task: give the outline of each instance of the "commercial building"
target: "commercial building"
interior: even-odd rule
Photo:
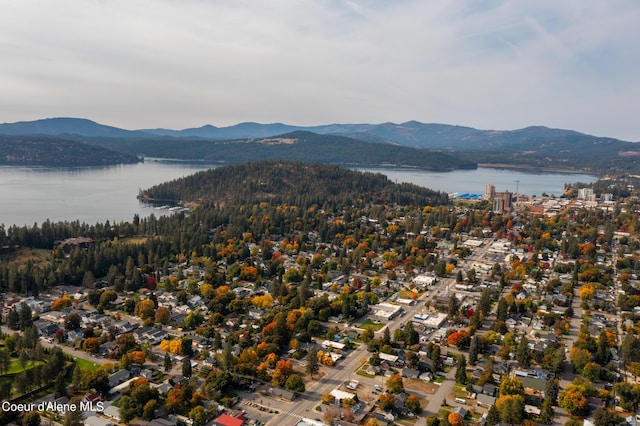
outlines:
[[[501,214],[512,211],[513,206],[512,200],[514,195],[509,191],[502,192],[496,192],[493,198],[493,212],[496,213]]]

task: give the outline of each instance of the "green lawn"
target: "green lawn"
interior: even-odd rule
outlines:
[[[359,367],[355,372],[356,374],[365,377],[372,378],[376,377],[374,375],[370,375],[366,373],[367,368],[368,370],[369,364],[370,363],[365,363]]]
[[[396,424],[406,426],[412,426],[416,424],[417,418],[418,417],[413,417],[413,418],[406,416],[400,416],[395,422]]]
[[[370,320],[366,320],[358,326],[358,328],[371,330],[375,332],[383,328],[385,324],[377,324],[373,322]]]
[[[20,364],[18,359],[12,359],[11,362],[8,372],[5,374],[10,374],[8,375],[20,373],[25,370],[28,370],[35,367],[35,366],[42,365],[45,363],[41,361],[32,362],[28,360],[25,367],[24,370]]]
[[[82,358],[73,357],[77,364],[77,367],[79,367],[83,369],[91,371],[95,371],[99,369],[100,365],[87,360],[81,359]]]
[[[402,290],[397,293],[398,297],[409,299],[413,299],[413,297],[418,297],[422,295],[419,293],[415,293],[409,290]]]

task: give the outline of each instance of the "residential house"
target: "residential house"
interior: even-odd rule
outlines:
[[[420,371],[419,371],[415,369],[407,368],[406,367],[401,369],[401,376],[405,378],[417,379],[420,375]]]
[[[121,369],[111,374],[108,378],[110,387],[114,387],[124,382],[129,379],[130,375],[130,374],[129,370]]]
[[[170,416],[169,418],[160,418],[152,420],[148,423],[148,426],[176,426],[177,422],[174,416]]]
[[[482,406],[489,407],[493,405],[497,399],[493,396],[487,395],[482,393],[478,393],[480,394],[477,394],[477,403]]]
[[[495,397],[497,394],[497,390],[498,390],[497,386],[493,384],[488,383],[483,386],[483,388],[482,393],[487,395]]]

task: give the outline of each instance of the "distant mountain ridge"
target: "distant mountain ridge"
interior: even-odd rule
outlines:
[[[126,130],[100,124],[87,119],[65,118],[51,118],[37,121],[0,124],[0,135],[35,135],[62,136],[66,139],[77,140],[132,154],[148,156],[162,156],[162,152],[177,151],[180,156],[174,158],[206,159],[216,156],[210,152],[212,143],[242,141],[246,144],[235,149],[249,149],[247,161],[271,158],[275,155],[289,157],[285,147],[275,145],[268,151],[249,142],[263,139],[272,138],[300,131],[321,135],[326,138],[306,137],[302,139],[325,145],[325,150],[300,152],[300,144],[290,147],[295,154],[308,158],[297,158],[301,161],[326,161],[321,157],[313,157],[318,154],[326,155],[326,147],[339,142],[331,137],[341,136],[354,140],[445,153],[459,161],[498,166],[547,170],[585,171],[599,174],[614,172],[640,172],[640,144],[611,138],[591,136],[576,131],[535,126],[514,130],[480,130],[470,127],[413,121],[402,123],[360,124],[331,124],[316,126],[296,126],[280,123],[263,124],[250,122],[224,127],[210,125],[182,130],[158,129]],[[224,150],[226,158],[241,156],[242,152],[234,153],[227,146]],[[346,163],[357,160],[357,156],[352,152]],[[397,158],[407,158],[406,152]],[[162,148],[155,154],[154,148]],[[220,150],[222,145],[217,145],[215,149]],[[180,146],[171,148],[171,144]]]
[[[208,124],[200,127],[177,130],[160,128],[152,129],[127,130],[102,124],[84,118],[49,118],[39,120],[0,124],[0,134],[11,135],[73,135],[89,137],[130,137],[134,138],[166,136],[177,138],[197,138],[217,140],[260,138],[270,137],[301,130],[319,134],[331,134],[353,137],[358,134],[358,139],[392,143],[419,148],[440,149],[455,149],[468,148],[480,142],[489,143],[493,146],[503,145],[507,142],[524,142],[532,138],[539,139],[548,139],[580,136],[589,139],[593,138],[601,140],[627,142],[613,138],[596,137],[571,130],[549,128],[544,126],[534,126],[513,130],[481,130],[465,126],[409,121],[404,123],[358,124],[331,124],[315,126],[298,126],[279,123],[264,124],[252,122],[245,122],[225,127],[218,127]]]
[[[62,117],[60,118],[51,118],[32,121],[26,121],[11,123],[4,123],[0,124],[0,134],[9,135],[40,135],[55,136],[74,135],[90,137],[138,137],[146,135],[142,132],[126,130],[111,126],[103,125],[87,119]]]

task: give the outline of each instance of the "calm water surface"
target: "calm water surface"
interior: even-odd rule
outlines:
[[[564,184],[580,182],[588,183],[597,180],[596,176],[584,174],[560,173],[540,173],[524,172],[507,169],[479,168],[475,170],[462,170],[451,172],[432,172],[413,169],[367,169],[371,171],[378,171],[384,174],[390,179],[397,182],[407,182],[450,193],[479,193],[484,194],[486,183],[492,183],[497,191],[510,191],[515,193],[540,196],[543,194],[559,196],[563,193]]]
[[[135,199],[139,191],[159,183],[188,175],[210,167],[204,164],[152,161],[137,164],[98,168],[65,169],[0,166],[0,222],[6,226],[39,224],[48,219],[52,221],[70,221],[77,220],[88,223],[129,221],[136,214],[142,216],[166,214],[166,210],[154,210],[148,205]],[[579,174],[538,174],[483,168],[481,169],[439,173],[409,169],[362,169],[385,174],[393,181],[411,183],[450,193],[457,192],[484,193],[485,183],[493,183],[498,191],[510,190],[531,195],[551,194],[560,195],[566,182],[591,182],[596,180],[595,176]]]

